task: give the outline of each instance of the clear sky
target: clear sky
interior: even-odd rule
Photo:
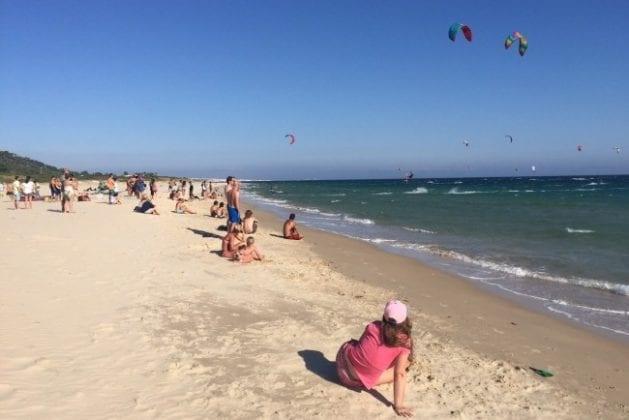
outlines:
[[[627,41],[629,1],[386,1],[300,0],[270,1],[0,0],[0,147],[53,164],[81,170],[153,170],[170,174],[222,177],[229,173],[245,178],[288,178],[397,177],[397,168],[414,170],[420,176],[478,176],[529,173],[534,164],[538,175],[569,173],[629,173],[629,47]],[[516,29],[529,38],[529,52],[520,58],[515,47],[505,52],[503,38]],[[471,25],[475,37],[471,45],[459,36],[454,44],[447,37],[448,28],[454,21]],[[283,135],[294,131],[298,142],[290,147]],[[511,134],[516,141],[508,145],[504,134]],[[619,155],[612,148],[616,145],[625,146]]]

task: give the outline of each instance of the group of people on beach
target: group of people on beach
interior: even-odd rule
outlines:
[[[15,176],[13,182],[8,186],[3,183],[0,183],[0,197],[4,197],[5,193],[13,195],[14,209],[18,210],[20,201],[24,202],[22,209],[32,209],[32,201],[41,199],[39,188],[39,184],[33,180],[29,175],[24,180],[20,180],[20,176]]]
[[[407,372],[414,359],[413,351],[412,324],[408,316],[406,305],[398,300],[390,300],[385,306],[382,318],[367,325],[360,339],[347,341],[341,345],[336,356],[336,370],[341,384],[353,390],[368,390],[376,386],[392,382],[394,396],[393,409],[397,415],[407,417],[412,416],[412,411],[404,405]],[[222,238],[221,255],[230,260],[243,263],[263,260],[264,256],[257,246],[253,235],[258,231],[258,221],[251,210],[246,210],[241,219],[240,184],[236,178],[229,176],[226,181],[224,196],[227,204],[214,200],[210,208],[210,216],[221,218],[227,217],[227,234]],[[127,180],[127,190],[129,195],[138,197],[139,203],[133,210],[140,213],[160,215],[154,201],[158,190],[156,181],[151,178],[148,193],[142,175],[134,175]],[[73,212],[72,202],[80,196],[78,181],[67,169],[60,178],[51,178],[50,186],[52,200],[61,200],[62,213]],[[24,208],[32,208],[33,197],[39,194],[37,185],[30,176],[21,181],[17,175],[9,188],[0,183],[0,197],[6,192],[12,192],[16,210],[20,201],[24,201]],[[170,199],[175,200],[175,213],[196,214],[186,203],[185,192],[188,191],[188,199],[196,198],[192,184],[185,180],[171,180],[168,185]],[[304,237],[297,229],[295,214],[290,214],[283,226],[283,238],[291,240],[300,240]],[[120,204],[116,177],[111,174],[102,188],[109,193],[109,204]],[[201,187],[203,199],[216,199],[219,195],[210,182]]]
[[[246,210],[244,220],[240,215],[240,184],[236,178],[232,176],[227,176],[224,193],[227,204],[227,233],[222,239],[222,244],[221,255],[226,258],[243,263],[248,263],[254,261],[262,261],[264,257],[255,244],[255,239],[253,236],[245,237],[246,234],[251,235],[257,231],[258,223],[251,210]],[[220,204],[214,209],[218,217],[224,217],[224,212]]]

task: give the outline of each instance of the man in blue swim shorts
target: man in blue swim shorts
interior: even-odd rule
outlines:
[[[228,221],[227,226],[229,230],[232,224],[239,224],[241,221],[239,210],[240,205],[239,200],[239,194],[240,190],[238,182],[233,176],[228,176],[226,180],[227,185],[225,189],[226,193],[228,216]]]

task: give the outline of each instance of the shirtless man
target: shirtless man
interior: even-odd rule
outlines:
[[[284,238],[294,240],[300,240],[304,238],[298,231],[296,227],[295,214],[291,213],[289,216],[288,220],[285,221],[283,228],[283,232]]]
[[[240,190],[238,182],[234,177],[230,176],[227,178],[226,195],[227,202],[228,220],[228,229],[233,224],[239,224],[241,221],[239,211],[240,203],[239,198],[240,194]]]

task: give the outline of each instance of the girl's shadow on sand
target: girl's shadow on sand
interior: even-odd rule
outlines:
[[[339,381],[336,370],[336,366],[335,362],[328,360],[321,351],[313,350],[301,350],[297,353],[303,360],[307,369],[327,381],[345,387]],[[364,391],[369,394],[388,407],[392,406],[391,402],[378,391],[374,389]],[[346,388],[355,392],[361,392],[361,390],[346,387]]]

